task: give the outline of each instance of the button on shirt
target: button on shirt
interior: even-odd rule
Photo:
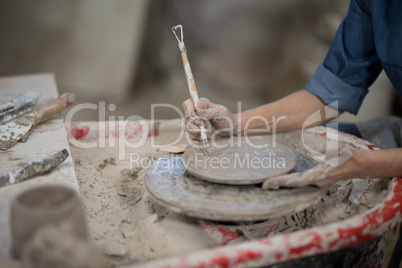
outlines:
[[[340,110],[357,114],[365,96],[368,92],[368,88],[378,76],[382,69],[384,70],[396,90],[402,96],[402,0],[352,0],[347,15],[341,24],[323,64],[319,66],[317,70],[305,88],[328,104]]]

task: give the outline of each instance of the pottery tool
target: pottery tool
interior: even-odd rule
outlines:
[[[24,115],[14,120],[0,126],[0,150],[6,150],[13,146],[16,142],[22,139],[26,139],[33,127],[42,121],[59,112],[63,110],[72,104],[75,100],[75,95],[70,93],[65,93],[57,98],[51,101],[44,106],[36,110],[31,113]]]
[[[39,93],[35,92],[27,92],[8,102],[0,106],[0,124],[6,123],[7,122],[27,112],[34,106],[37,101],[39,97]]]
[[[195,85],[195,81],[192,73],[185,46],[184,41],[183,29],[182,25],[178,25],[171,28],[175,36],[178,41],[178,45],[180,50],[184,68],[187,81],[190,95],[195,109],[196,113],[200,110],[199,102],[199,98],[197,90]],[[205,123],[201,121],[200,125],[199,125],[202,142],[204,154],[209,154],[208,145],[208,141]],[[180,31],[180,39],[176,32]]]
[[[187,149],[191,147],[191,145],[187,144],[184,144],[180,145],[172,146],[170,147],[160,148],[159,151],[167,152],[177,154],[185,152]]]
[[[10,185],[21,182],[39,175],[46,173],[50,171],[61,164],[67,158],[69,154],[67,150],[63,149],[55,154],[40,161],[33,162],[24,166],[22,168],[12,172],[10,172],[0,177],[0,187]]]

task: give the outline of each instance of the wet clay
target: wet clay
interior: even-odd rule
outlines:
[[[183,154],[182,161],[188,172],[199,178],[216,183],[241,185],[261,183],[271,177],[287,173],[296,165],[296,157],[295,153],[284,145],[272,141],[272,136],[266,136],[257,138],[232,137],[231,139],[223,139],[215,143],[210,142],[210,154],[205,156],[200,149],[193,147],[190,148]]]
[[[172,210],[191,216],[204,219],[220,221],[254,221],[277,217],[301,210],[312,205],[321,198],[326,189],[310,186],[302,188],[288,189],[283,189],[272,191],[262,190],[261,184],[241,185],[230,185],[214,183],[193,176],[187,172],[180,156],[167,155],[158,159],[148,170],[145,179],[145,184],[150,194],[156,201]],[[225,176],[231,177],[232,172]]]
[[[81,198],[83,203],[88,225],[88,231],[91,242],[98,246],[106,256],[116,264],[131,262],[140,262],[188,253],[211,247],[221,246],[220,240],[206,232],[199,220],[170,210],[154,202],[145,189],[144,180],[146,170],[146,163],[151,164],[166,153],[151,147],[150,140],[143,146],[136,149],[127,148],[126,160],[118,160],[118,147],[82,149],[71,144],[71,152],[76,164],[75,169],[79,183]],[[388,192],[388,181],[381,179],[361,180],[357,179],[343,181],[332,184],[325,192],[322,198],[314,205],[300,211],[269,220],[278,222],[271,232],[264,230],[263,225],[254,222],[238,223],[226,223],[207,221],[203,221],[212,226],[218,226],[226,228],[237,228],[241,236],[229,243],[233,243],[279,233],[291,232],[342,220],[365,211],[383,201],[385,196]],[[159,134],[155,139],[156,143],[162,145],[174,140],[179,136],[181,127],[180,120],[162,121],[159,130]],[[277,141],[297,151],[309,155],[308,151],[302,146],[301,131],[297,131],[289,133],[276,135]],[[314,150],[316,142],[326,140],[318,134],[304,135],[304,143]],[[115,165],[111,164],[106,165],[102,170],[98,170],[100,164],[111,158],[115,158]],[[184,137],[178,144],[186,144]],[[130,163],[130,154],[133,154],[132,160],[139,159]],[[144,166],[138,166],[136,162],[142,162]]]

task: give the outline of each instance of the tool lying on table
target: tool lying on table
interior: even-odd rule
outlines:
[[[0,187],[1,187],[17,183],[48,172],[61,164],[67,158],[69,154],[67,150],[63,149],[55,154],[40,161],[30,163],[19,169],[15,171],[9,173],[5,175],[0,176]]]
[[[31,113],[24,115],[12,121],[2,125],[0,125],[0,150],[6,150],[13,146],[17,141],[21,140],[25,140],[30,133],[31,129],[36,125],[42,121],[55,114],[63,110],[72,104],[75,100],[75,95],[70,93],[65,93],[57,98],[51,101],[44,106],[36,110]]]
[[[178,44],[181,54],[184,68],[188,85],[189,90],[192,101],[196,112],[200,109],[198,93],[195,85],[195,81],[191,69],[187,55],[187,51],[185,47],[184,40],[183,30],[182,25],[177,25],[172,28],[173,33],[178,41]],[[201,137],[203,144],[203,150],[204,154],[210,155],[208,148],[208,141],[206,128],[205,123],[201,121],[201,124],[199,125]],[[177,36],[176,31],[180,29],[181,39]]]
[[[21,115],[30,110],[30,108],[34,106],[37,101],[39,97],[39,93],[35,92],[27,92],[8,102],[0,106],[0,124],[5,123]]]

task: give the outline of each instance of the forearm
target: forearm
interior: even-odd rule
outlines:
[[[395,148],[397,149],[392,149],[373,151],[364,151],[364,168],[362,171],[362,175],[374,178],[379,177],[398,177],[402,176],[402,148]]]
[[[325,104],[317,97],[306,90],[303,89],[279,100],[235,115],[235,117],[238,121],[240,131],[255,129],[267,129],[267,132],[282,132],[294,130],[302,128],[304,123],[308,117],[318,111],[321,111],[318,115],[318,120],[308,125],[309,127],[322,124],[336,116],[340,114],[336,109],[330,108],[333,115],[332,118],[328,118],[325,115]]]
[[[395,148],[397,149],[392,149],[373,151],[369,151],[355,150],[351,159],[345,163],[331,170],[328,174],[328,180],[331,181],[354,178],[367,178],[402,177],[402,148]]]
[[[309,185],[316,185],[321,187],[329,183],[340,180],[355,178],[367,179],[371,178],[402,177],[402,148],[376,151],[365,151],[352,148],[348,146],[340,150],[337,158],[331,157],[325,160],[328,162],[319,164],[313,168],[301,173],[290,173],[271,178],[264,182],[262,188],[265,189],[277,189],[281,186],[288,187],[301,187]],[[339,166],[334,162],[335,159],[339,162]],[[336,165],[332,168],[330,164]]]

